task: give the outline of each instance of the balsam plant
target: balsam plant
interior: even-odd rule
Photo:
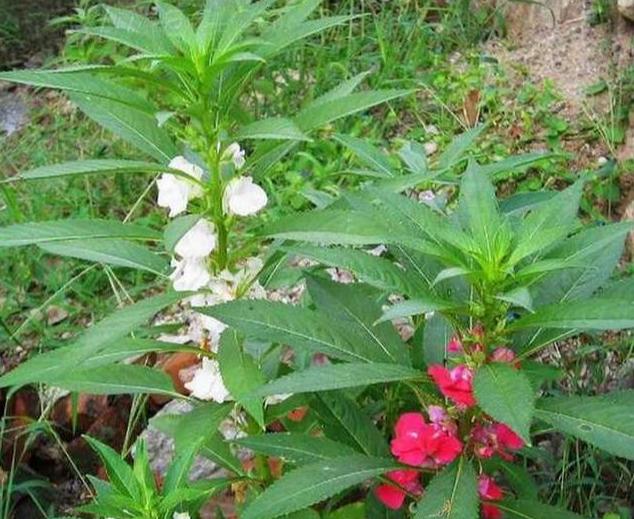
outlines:
[[[588,332],[632,328],[634,319],[630,279],[612,281],[631,223],[586,227],[577,218],[584,183],[583,178],[562,192],[520,194],[499,202],[489,178],[480,166],[472,162],[463,176],[456,207],[428,206],[376,185],[344,196],[326,208],[269,224],[265,234],[284,241],[280,247],[285,253],[310,259],[321,265],[305,269],[309,299],[303,307],[263,301],[236,301],[202,310],[252,338],[290,345],[297,354],[290,372],[250,392],[249,396],[292,394],[309,408],[301,428],[286,420],[286,431],[236,441],[258,453],[280,457],[293,467],[251,502],[241,516],[249,519],[276,517],[318,504],[324,518],[343,501],[356,501],[345,510],[364,509],[360,516],[431,517],[580,517],[538,501],[538,490],[524,464],[540,435],[554,429],[627,459],[634,459],[633,391],[620,391],[598,396],[548,396],[543,384],[560,376],[555,368],[543,364],[534,358],[551,343]],[[349,269],[359,281],[348,286],[334,283],[323,277],[324,266]],[[414,334],[406,342],[401,339],[389,321],[410,318]],[[365,247],[383,244],[388,250],[383,258],[368,253]],[[305,352],[326,354],[329,361],[306,360]],[[368,480],[373,488],[364,499],[351,486],[366,489]]]

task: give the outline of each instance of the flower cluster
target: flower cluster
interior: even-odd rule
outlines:
[[[213,211],[214,222],[202,216],[176,243],[172,263],[173,271],[170,276],[174,290],[199,292],[188,300],[194,309],[230,301],[243,296],[256,298],[265,297],[264,290],[255,279],[262,267],[262,262],[256,258],[249,258],[239,263],[235,269],[224,268],[219,272],[210,271],[210,257],[219,246],[217,225],[224,226],[227,221],[236,216],[244,217],[255,214],[265,207],[268,201],[266,193],[248,176],[236,176],[225,183],[222,192],[222,200],[217,200],[218,207],[222,204],[222,211]],[[206,196],[203,170],[180,155],[169,163],[170,172],[163,173],[157,181],[158,191],[158,205],[169,209],[169,216],[174,217],[186,212],[190,201]],[[218,362],[213,358],[204,358],[201,364],[185,387],[196,398],[221,402],[231,398],[222,380]],[[195,313],[190,324],[189,338],[200,343],[206,336],[212,352],[216,353],[221,333],[226,329],[224,323],[200,313]],[[236,142],[225,148],[220,159],[231,164],[236,171],[245,165],[245,153]]]
[[[426,409],[428,420],[420,412],[408,412],[401,415],[396,422],[390,451],[400,463],[419,469],[404,469],[389,472],[386,476],[389,481],[376,487],[375,492],[378,499],[388,508],[397,509],[402,506],[407,496],[414,497],[423,493],[420,469],[436,470],[450,463],[462,454],[483,458],[490,458],[497,455],[506,460],[511,460],[514,452],[524,447],[524,441],[505,424],[493,421],[490,417],[474,408],[477,404],[473,388],[474,370],[470,366],[475,365],[464,349],[469,348],[470,353],[477,353],[484,362],[486,358],[482,330],[477,328],[470,332],[467,347],[459,336],[453,336],[446,349],[453,354],[465,354],[465,362],[450,368],[438,364],[429,366],[428,373],[440,392],[447,400],[447,406],[429,405]],[[502,490],[489,475],[480,474],[478,484],[478,490],[481,500],[481,514],[484,519],[500,519],[503,513],[493,502],[501,500],[503,496]],[[514,352],[508,348],[498,347],[489,357],[490,361],[517,364]]]

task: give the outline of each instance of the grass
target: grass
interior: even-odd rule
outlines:
[[[281,76],[262,74],[257,89],[271,96],[261,112],[293,113],[303,100],[315,96],[354,74],[369,71],[367,82],[373,88],[417,88],[418,93],[324,131],[325,138],[335,130],[362,137],[395,153],[406,140],[437,143],[441,149],[469,125],[464,116],[472,92],[478,92],[480,117],[489,125],[476,150],[481,159],[492,160],[529,149],[536,144],[558,152],[574,129],[573,122],[551,114],[560,97],[553,84],[535,85],[521,79],[521,71],[507,70],[476,46],[492,34],[503,34],[505,28],[497,10],[485,8],[472,12],[466,0],[453,1],[440,9],[433,0],[400,0],[387,3],[375,0],[324,2],[323,14],[361,14],[352,23],[331,30],[283,58]],[[56,347],[116,306],[130,286],[139,293],[152,287],[152,279],[144,275],[53,257],[38,249],[0,251],[0,355],[14,360],[17,345],[24,350]],[[31,119],[26,128],[11,137],[0,137],[0,171],[4,178],[32,167],[85,157],[134,157],[134,152],[68,106],[63,95],[25,92]],[[148,185],[148,178],[129,176],[0,186],[0,224],[73,217],[124,218]],[[572,440],[558,443],[555,457],[535,465],[543,497],[593,517],[613,513],[624,519],[630,517],[621,509],[633,482],[634,466]],[[354,177],[339,174],[350,167],[351,156],[332,140],[320,138],[274,168],[265,181],[272,200],[271,216],[308,207],[310,189],[333,193],[359,181]],[[539,167],[502,177],[499,189],[506,193],[561,187],[577,177],[569,168],[570,160],[565,158],[546,161]],[[605,365],[632,357],[632,341],[624,340],[607,348],[581,350],[561,362],[564,369],[577,375],[589,368],[591,384],[573,389],[582,392],[605,383]],[[603,176],[599,170],[584,203],[586,217],[603,221],[613,216],[612,207],[618,200],[618,175],[631,171],[631,164],[623,163]],[[622,123],[622,112],[631,102],[631,73],[619,78],[612,114],[605,119],[589,117],[582,127],[584,140],[604,139],[613,150],[614,125]],[[58,60],[95,61],[105,59],[118,49],[75,36],[69,39]],[[79,9],[57,24],[95,23],[102,14],[93,2],[81,0]],[[152,191],[135,209],[134,217],[160,228],[166,217],[154,207]],[[62,308],[69,315],[58,324],[49,325],[46,313],[52,307]],[[10,20],[0,27],[0,35],[19,36]],[[201,2],[181,0],[194,13]],[[605,2],[594,2],[602,18]]]

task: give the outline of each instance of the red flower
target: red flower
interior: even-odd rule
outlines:
[[[491,356],[491,360],[495,362],[506,363],[515,363],[516,355],[514,351],[508,348],[504,347],[499,347],[493,351]]]
[[[505,460],[512,460],[512,455],[507,451],[515,451],[521,449],[524,445],[524,441],[507,426],[501,423],[495,423],[486,425],[479,424],[474,427],[471,432],[471,440],[474,446],[474,451],[476,455],[482,458],[490,458],[496,453]]]
[[[406,494],[403,489],[393,485],[387,484],[383,484],[375,487],[375,495],[386,507],[395,510],[400,508],[405,500]],[[418,495],[422,493],[422,485],[421,485],[418,472],[414,470],[397,470],[388,473],[386,477],[395,482],[409,492],[413,494]]]
[[[450,340],[447,345],[447,351],[451,353],[461,353],[463,350],[463,346],[459,336],[458,335],[454,335]]]
[[[473,373],[470,368],[460,365],[450,370],[440,365],[433,365],[428,368],[428,373],[439,388],[442,394],[454,401],[458,405],[464,407],[474,406],[476,402],[473,393]]]
[[[481,514],[483,519],[502,519],[503,515],[500,509],[496,505],[485,503],[481,503]]]
[[[481,498],[490,501],[500,501],[503,497],[503,491],[490,476],[483,474],[479,476],[478,485],[478,492]],[[482,517],[485,519],[499,519],[502,517],[502,513],[498,507],[489,503],[482,503],[481,506]]]
[[[395,427],[395,436],[391,443],[391,452],[402,463],[414,466],[434,467],[450,463],[462,452],[462,443],[456,436],[445,430],[440,425],[426,423],[423,415],[419,413],[404,413],[398,420]]]
[[[499,444],[504,448],[513,451],[518,450],[524,447],[524,443],[523,439],[514,432],[506,425],[502,423],[497,423],[493,425],[498,439]]]
[[[495,482],[493,478],[485,474],[480,474],[478,482],[478,492],[481,498],[486,500],[495,501],[500,501],[503,497],[503,493],[501,488]]]

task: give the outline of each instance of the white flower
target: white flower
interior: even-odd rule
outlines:
[[[172,260],[172,266],[176,268],[169,278],[173,281],[173,288],[177,291],[193,291],[198,290],[206,285],[210,281],[211,277],[206,266],[205,258],[185,258],[181,260]]]
[[[230,393],[226,388],[222,379],[218,361],[204,357],[200,368],[195,371],[193,379],[189,382],[185,383],[185,387],[191,392],[192,396],[202,400],[212,400],[221,403],[230,398]]]
[[[230,156],[232,161],[237,170],[243,167],[246,161],[245,158],[245,152],[236,141],[230,145],[226,149],[225,153]]]
[[[215,248],[217,244],[217,237],[215,233],[215,229],[214,224],[204,219],[200,219],[197,223],[186,232],[178,242],[175,247],[175,253],[184,258],[202,258],[208,256]]]
[[[158,198],[157,202],[160,207],[170,208],[169,216],[173,217],[184,212],[187,208],[188,201],[194,198],[201,196],[203,192],[201,187],[197,184],[181,177],[168,173],[163,173],[157,181],[158,193]],[[170,161],[169,166],[172,169],[177,169],[188,175],[196,180],[200,181],[204,171],[199,167],[191,163],[182,156],[177,156]]]
[[[266,206],[268,199],[266,193],[261,187],[254,183],[251,177],[244,176],[234,178],[229,182],[225,188],[223,196],[223,208],[226,213],[241,216],[248,216],[256,213]]]
[[[187,512],[175,512],[173,515],[173,519],[191,519],[191,517],[189,513]]]

